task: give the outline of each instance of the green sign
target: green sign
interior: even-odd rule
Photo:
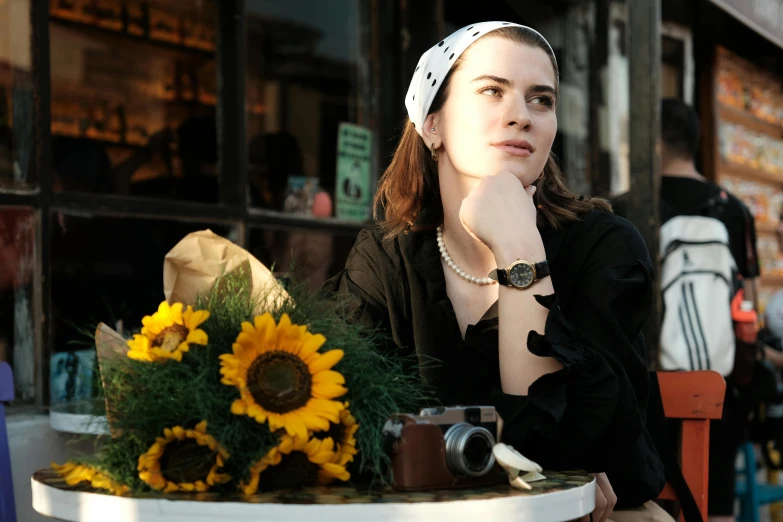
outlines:
[[[363,127],[349,123],[341,123],[338,132],[337,158],[336,195],[336,218],[354,221],[366,221],[370,219],[372,195],[371,185],[372,131]]]

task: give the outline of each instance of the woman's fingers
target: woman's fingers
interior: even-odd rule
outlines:
[[[592,514],[592,522],[605,522],[604,514],[606,510],[608,502],[601,488],[597,484],[596,491],[596,497],[595,508]]]
[[[593,522],[605,522],[612,513],[617,501],[617,498],[609,481],[604,472],[595,475],[598,488],[597,489],[601,491],[604,498],[605,504],[601,516],[598,516],[594,511]]]

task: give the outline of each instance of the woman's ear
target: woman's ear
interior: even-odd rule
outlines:
[[[435,113],[428,115],[423,124],[422,133],[423,138],[428,149],[433,148],[438,149],[442,144],[442,140],[437,128],[437,119]]]

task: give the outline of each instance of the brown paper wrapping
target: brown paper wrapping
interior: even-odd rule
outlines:
[[[103,323],[100,323],[96,329],[95,338],[95,342],[101,381],[104,392],[106,389],[106,377],[107,373],[106,368],[110,361],[126,357],[129,350],[126,340],[117,332]],[[114,410],[107,394],[105,394],[107,421],[112,437],[117,437],[121,432],[113,426],[113,414]]]
[[[215,234],[210,229],[189,234],[183,239],[165,256],[163,272],[164,296],[169,303],[180,302],[186,305],[194,303],[198,294],[210,292],[221,275],[232,272],[244,274],[248,277],[252,294],[258,301],[259,313],[280,304],[281,300],[286,300],[289,296],[282,286],[277,281],[271,271],[245,250],[230,241]]]

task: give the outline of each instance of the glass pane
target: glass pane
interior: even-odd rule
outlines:
[[[347,257],[356,239],[355,235],[335,235],[328,233],[303,230],[287,231],[275,230],[251,229],[249,252],[274,271],[279,278],[295,277],[297,281],[306,282],[310,289],[316,290],[328,279],[344,268]]]
[[[53,159],[56,189],[216,202],[218,198],[216,116],[215,7],[213,1],[193,0],[154,0],[149,2],[108,0],[83,1],[50,0]]]
[[[0,206],[0,361],[10,362],[14,375],[16,399],[23,402],[33,400],[35,391],[35,343],[33,296],[34,281],[36,224],[35,212],[32,208]]]
[[[27,190],[32,188],[30,166],[34,151],[33,114],[33,91],[31,77],[31,0],[0,0],[0,189]]]
[[[52,279],[53,344],[54,352],[51,362],[51,403],[74,399],[88,399],[94,391],[89,378],[83,377],[75,380],[72,375],[93,375],[94,344],[83,330],[94,332],[95,327],[101,322],[126,332],[140,328],[142,318],[155,312],[163,298],[163,258],[188,233],[209,228],[214,232],[233,241],[237,240],[233,227],[203,223],[185,223],[155,220],[133,220],[98,217],[92,218],[67,215],[53,218]]]
[[[247,0],[247,122],[250,194],[253,205],[268,209],[322,217],[335,215],[339,218],[361,220],[369,217],[369,205],[375,180],[373,162],[373,115],[367,46],[362,43],[362,0],[343,0],[327,2],[312,0]],[[338,169],[338,149],[343,152],[343,163]]]

